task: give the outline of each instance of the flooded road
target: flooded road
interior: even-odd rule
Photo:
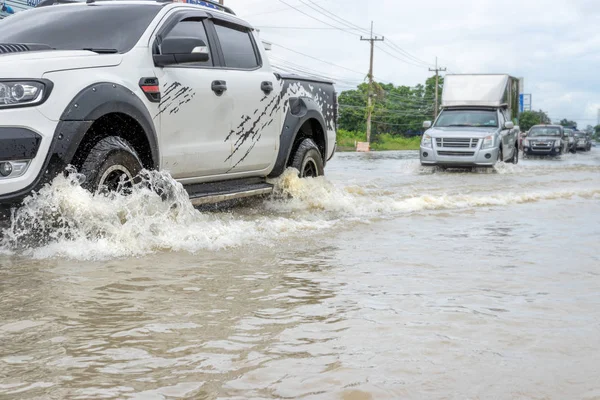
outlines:
[[[96,199],[63,178],[41,193],[18,215],[0,244],[0,399],[440,399],[600,399],[600,150],[568,156],[563,160],[525,160],[490,173],[432,172],[420,168],[417,152],[340,153],[326,166],[327,179],[299,180],[288,174],[277,182],[278,197],[250,201],[237,208],[211,212],[193,210],[177,190],[166,203],[148,191],[117,199]]]

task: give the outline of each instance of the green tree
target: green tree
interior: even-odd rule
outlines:
[[[591,125],[587,125],[585,129],[585,132],[589,134],[592,134],[594,131],[594,127]]]
[[[420,84],[414,87],[404,86],[396,86],[392,84],[378,83],[374,84],[372,112],[372,130],[374,141],[381,134],[387,133],[395,135],[422,131],[422,124],[424,120],[431,120],[433,116],[435,81],[435,76],[426,80],[425,85]],[[348,90],[341,93],[339,97],[339,127],[344,130],[356,132],[366,132],[368,84],[363,83],[354,90]],[[443,78],[440,76],[439,89],[440,95],[443,88]]]
[[[596,134],[600,134],[600,125],[598,125],[594,127],[594,131]]]
[[[550,119],[546,113],[541,110],[537,111],[525,111],[519,115],[519,126],[522,131],[528,131],[532,126],[540,124],[546,124],[550,123]]]
[[[565,118],[560,121],[559,124],[564,127],[572,127],[576,128],[577,126],[577,122],[568,120]]]

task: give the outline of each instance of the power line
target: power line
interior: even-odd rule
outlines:
[[[291,9],[289,7],[285,7],[287,8],[284,8],[273,10],[256,13],[249,14],[245,15],[247,17],[252,16],[263,15],[281,12],[288,11]],[[299,5],[299,7],[302,7],[304,5]]]
[[[361,36],[357,34],[352,32],[351,32],[346,29],[341,28],[324,21],[313,16],[288,3],[283,0],[278,0],[282,3],[302,14],[317,21],[334,28],[343,32],[345,32],[355,36]]]
[[[387,51],[379,46],[377,46],[378,49],[392,57],[402,62],[421,68],[427,68],[426,66],[414,63],[407,60],[401,58]]]
[[[427,62],[418,58],[418,57],[414,56],[391,41],[387,41],[386,45],[410,60],[418,63],[421,64],[426,67],[433,66],[433,64]]]
[[[365,75],[363,72],[357,71],[340,65],[323,60],[313,56],[311,56],[289,48],[279,44],[269,41],[272,45],[279,47],[291,52],[301,55],[320,62],[337,67],[338,68],[346,70],[360,75],[364,77]]]
[[[338,23],[342,24],[351,29],[357,29],[362,32],[366,34],[370,34],[369,30],[361,27],[335,14],[316,4],[311,4],[304,0],[298,0],[302,3],[324,16],[333,20]]]
[[[262,29],[276,29],[297,30],[338,30],[338,28],[326,27],[300,27],[278,26],[254,26],[255,28]],[[354,29],[357,30],[359,29]]]

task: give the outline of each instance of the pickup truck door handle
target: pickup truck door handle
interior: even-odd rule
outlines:
[[[273,91],[273,86],[272,82],[268,81],[263,81],[261,84],[261,89],[264,93],[268,95],[269,94]]]
[[[216,80],[212,82],[211,87],[212,91],[218,96],[222,95],[227,89],[227,85],[225,81]]]

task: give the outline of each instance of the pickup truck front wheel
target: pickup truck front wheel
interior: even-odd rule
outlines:
[[[298,170],[300,178],[311,177],[315,177],[324,175],[324,166],[323,159],[318,147],[313,140],[308,138],[303,140],[297,148],[290,166]]]
[[[129,188],[133,185],[134,180],[142,169],[142,164],[135,150],[124,140],[115,136],[111,136],[101,140],[91,149],[84,162],[81,168],[80,173],[84,175],[86,179],[82,186],[87,189],[93,192],[102,191],[114,192]]]

